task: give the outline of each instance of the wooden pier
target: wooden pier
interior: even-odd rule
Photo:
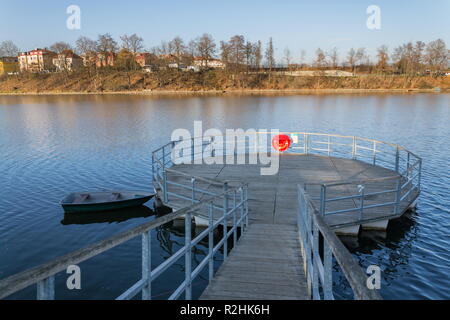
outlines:
[[[395,171],[356,160],[314,155],[296,155],[287,153],[280,155],[278,174],[265,176],[260,174],[261,165],[244,165],[228,164],[216,165],[201,164],[177,165],[167,170],[167,179],[180,184],[187,176],[208,178],[220,183],[215,185],[198,179],[196,187],[218,193],[219,184],[225,182],[232,188],[244,183],[248,183],[248,203],[250,226],[248,230],[219,270],[215,278],[202,295],[201,299],[307,299],[307,282],[304,272],[297,227],[298,198],[297,185],[303,185],[311,196],[316,207],[320,207],[320,185],[340,181],[346,181],[329,189],[327,196],[335,198],[350,197],[358,192],[357,188],[361,181],[369,181],[364,184],[367,195],[385,190],[396,190],[398,175]],[[389,220],[400,216],[406,211],[417,196],[417,190],[400,202],[400,210],[395,210],[395,192],[379,194],[365,197],[365,204],[392,203],[391,205],[365,209],[362,219],[353,211],[337,214],[325,215],[325,220],[329,227],[340,233],[358,232],[359,228],[374,228],[374,223],[384,221],[386,226]],[[339,201],[332,201],[327,206],[326,211],[334,211],[359,208],[360,202],[356,199],[343,199]],[[177,208],[185,207],[189,201],[169,196],[167,205]],[[172,185],[171,192],[191,196],[187,191]]]

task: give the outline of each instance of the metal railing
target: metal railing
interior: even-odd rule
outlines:
[[[367,277],[355,259],[345,247],[335,234],[329,227],[316,209],[311,199],[302,186],[298,186],[298,203],[297,222],[305,273],[307,280],[308,292],[312,299],[318,300],[323,299],[334,301],[332,272],[333,268],[333,256],[342,270],[345,277],[349,283],[355,299],[362,300],[378,300],[382,298],[376,290],[367,289]]]
[[[151,299],[152,293],[152,282],[184,255],[185,259],[185,279],[170,295],[169,300],[178,298],[185,292],[185,299],[192,299],[192,282],[207,265],[209,270],[209,282],[214,278],[214,257],[222,248],[225,261],[229,249],[227,245],[230,238],[233,242],[233,248],[238,242],[237,232],[240,227],[241,232],[245,231],[248,224],[247,185],[243,185],[236,188],[231,188],[223,193],[206,199],[202,201],[139,226],[109,238],[95,243],[83,249],[78,250],[39,266],[11,276],[0,281],[0,299],[10,295],[32,285],[37,284],[37,300],[48,300],[55,299],[55,274],[66,270],[68,266],[78,264],[139,236],[142,238],[142,278],[134,284],[117,298],[119,300],[130,299],[142,292],[142,299]],[[151,231],[158,227],[181,217],[185,218],[185,245],[159,265],[152,269]],[[202,210],[207,210],[209,219],[207,228],[193,239],[191,230],[192,222],[192,217]],[[192,270],[192,248],[207,237],[208,239],[208,255]],[[224,226],[223,236],[218,243],[214,244],[214,230]],[[213,215],[215,210],[220,210],[222,216],[217,221],[213,221]],[[224,207],[217,207],[214,203],[218,200],[224,203]],[[232,226],[228,231],[227,224],[228,219],[232,221]],[[230,204],[226,199],[233,198]]]
[[[401,209],[408,206],[401,202],[411,203],[420,195],[422,159],[402,146],[377,140],[343,135],[300,132],[254,132],[236,134],[235,140],[228,141],[218,136],[207,136],[169,142],[152,153],[153,184],[162,190],[163,198],[166,203],[172,198],[182,199],[194,203],[205,196],[218,194],[227,188],[227,181],[219,181],[186,174],[172,167],[181,163],[201,164],[218,156],[223,161],[228,157],[240,154],[255,154],[259,152],[275,152],[271,145],[271,138],[276,134],[286,134],[291,137],[292,145],[285,153],[309,155],[310,154],[330,156],[361,161],[391,170],[386,176],[381,178],[350,181],[339,181],[327,183],[317,184],[318,190],[309,190],[314,185],[308,185],[308,190],[310,194],[318,194],[311,199],[320,201],[319,211],[321,215],[339,214],[353,212],[359,215],[360,220],[365,219],[364,212],[383,207],[398,215],[402,213]],[[328,209],[331,202],[341,209],[335,210]],[[179,176],[175,182],[174,176]],[[177,188],[177,191],[170,191]]]

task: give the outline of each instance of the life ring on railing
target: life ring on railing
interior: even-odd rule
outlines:
[[[277,151],[282,152],[286,151],[290,146],[292,142],[292,141],[289,135],[283,134],[278,134],[280,135],[275,135],[272,139],[272,144],[273,148]]]

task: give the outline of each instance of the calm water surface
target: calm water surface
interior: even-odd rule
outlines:
[[[175,128],[192,129],[194,120],[202,120],[204,128],[241,128],[278,129],[286,131],[305,131],[356,135],[400,144],[424,158],[422,186],[423,190],[416,213],[391,223],[386,233],[363,232],[359,238],[345,242],[362,266],[377,264],[383,269],[382,296],[388,299],[450,299],[450,293],[450,94],[421,94],[417,95],[334,95],[312,96],[149,97],[133,96],[74,96],[0,97],[0,279],[153,219],[155,214],[149,209],[133,210],[128,217],[119,216],[72,220],[65,218],[58,202],[68,191],[106,189],[141,189],[151,191],[151,151],[167,141]],[[57,277],[57,298],[114,298],[140,278],[140,237],[81,264],[83,291],[64,290],[66,275],[62,273]],[[153,264],[160,263],[183,245],[184,235],[177,226],[164,226],[153,233]],[[182,281],[184,272],[182,259],[171,270],[170,275],[164,275],[154,284],[154,298],[163,298]],[[335,280],[339,286],[339,294],[345,298],[348,288],[338,273]],[[194,284],[195,297],[199,295],[206,283],[204,274]],[[34,298],[35,288],[29,288],[17,294],[12,298]],[[199,262],[208,249],[201,244],[194,252]]]

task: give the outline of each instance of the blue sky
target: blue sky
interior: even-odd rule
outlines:
[[[242,34],[252,41],[261,40],[265,45],[269,37],[273,37],[278,59],[282,57],[285,48],[289,47],[295,60],[299,58],[301,49],[306,50],[309,59],[318,47],[326,50],[338,46],[341,57],[345,55],[350,47],[366,47],[369,53],[373,54],[378,46],[385,43],[391,49],[403,42],[421,40],[427,42],[441,37],[450,46],[450,0],[345,0],[341,1],[323,0],[319,1],[283,0],[274,1],[262,0],[257,1],[247,0],[206,1],[202,0],[143,1],[137,0],[120,1],[106,0],[47,0],[31,1],[1,0],[0,13],[0,40],[13,40],[20,49],[27,50],[32,48],[49,46],[56,41],[62,40],[73,43],[81,35],[96,38],[99,33],[109,32],[116,38],[125,33],[136,33],[143,37],[147,48],[157,45],[163,40],[168,40],[178,35],[187,40],[194,38],[205,32],[211,33],[217,41],[229,39],[232,35]],[[81,30],[67,30],[66,25],[66,8],[73,3],[81,8]],[[369,30],[366,26],[367,15],[366,8],[373,4],[381,8],[381,30]]]

